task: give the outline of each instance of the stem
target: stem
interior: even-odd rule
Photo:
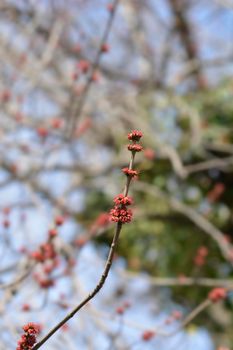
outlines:
[[[96,286],[90,294],[82,301],[64,318],[53,328],[33,347],[33,350],[37,350],[57,331],[69,320],[82,308],[100,291],[104,284],[108,276],[110,269],[112,265],[114,255],[122,227],[122,222],[117,222],[116,227],[112,242],[110,248],[108,256],[104,270],[99,281]],[[128,175],[127,179],[124,192],[124,196],[127,196],[129,189],[131,179]],[[131,157],[129,165],[129,169],[133,169],[135,154],[135,152],[131,152]]]
[[[103,286],[108,276],[108,274],[112,265],[112,263],[116,247],[121,230],[122,226],[122,223],[118,222],[116,228],[114,236],[111,245],[106,263],[105,268],[100,279],[98,283],[92,292],[79,304],[62,320],[44,336],[45,337],[33,347],[33,350],[37,350],[58,330],[70,319],[82,308],[98,293]]]
[[[129,191],[129,187],[132,179],[131,176],[127,176],[127,179],[124,191],[124,196],[127,196]],[[133,169],[135,154],[135,152],[131,152],[131,157],[129,165],[129,170],[132,170]]]

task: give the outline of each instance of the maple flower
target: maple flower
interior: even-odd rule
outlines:
[[[24,333],[21,337],[18,342],[18,346],[17,346],[16,350],[31,350],[35,344],[37,340],[36,341],[36,336],[40,333],[41,329],[41,326],[38,324],[33,323],[29,323],[22,327],[24,331]]]
[[[122,167],[122,172],[126,175],[131,177],[132,178],[136,178],[138,175],[138,171],[130,169],[127,167],[123,168]]]
[[[58,226],[62,226],[64,224],[65,218],[61,216],[57,216],[55,219],[55,225]]]
[[[215,288],[209,292],[208,297],[208,299],[212,301],[213,302],[217,302],[226,298],[227,294],[226,290],[224,288],[218,287],[219,288]]]
[[[105,44],[102,44],[101,48],[101,52],[103,53],[107,53],[108,52],[110,48],[108,44],[107,43],[103,43]]]
[[[128,223],[131,222],[132,218],[132,211],[126,208],[127,207],[120,208],[117,206],[114,207],[114,208],[110,210],[110,220],[114,222]]]
[[[125,206],[133,204],[132,203],[132,198],[127,196],[122,195],[124,194],[121,194],[117,195],[114,199],[114,203],[117,205],[125,205]]]
[[[142,132],[137,130],[134,130],[128,134],[128,139],[134,141],[139,141],[142,136],[143,136]]]
[[[30,334],[34,334],[35,335],[39,333],[41,329],[41,326],[38,324],[34,324],[36,323],[29,322],[29,323],[22,327],[24,331],[25,332]]]
[[[142,338],[144,341],[148,341],[150,340],[155,336],[155,332],[151,330],[147,330],[142,334]]]
[[[86,74],[88,71],[90,67],[90,63],[86,60],[80,60],[77,65],[77,68],[84,74]]]
[[[143,148],[140,144],[129,144],[128,146],[128,150],[134,152],[141,152]]]

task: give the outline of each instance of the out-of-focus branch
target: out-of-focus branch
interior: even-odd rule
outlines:
[[[227,242],[224,238],[223,233],[211,223],[195,210],[189,206],[188,206],[177,199],[168,195],[155,186],[142,182],[138,182],[135,186],[136,190],[143,191],[153,196],[159,197],[165,199],[174,210],[179,212],[184,215],[188,218],[198,227],[204,232],[210,236],[217,244],[223,256],[226,260],[232,264],[231,257],[232,248],[231,244]]]
[[[20,266],[20,273],[18,277],[14,280],[11,282],[4,284],[0,284],[0,289],[4,289],[13,288],[17,287],[22,282],[29,276],[35,264],[31,263],[33,262],[29,260],[24,263],[24,266]]]
[[[174,26],[180,37],[183,46],[186,52],[188,60],[198,60],[197,43],[195,43],[192,31],[191,26],[188,19],[186,13],[186,9],[189,3],[185,0],[169,0],[170,5],[175,19],[175,24]],[[202,86],[203,77],[201,67],[197,65],[193,70],[192,73],[196,78],[199,86]]]
[[[233,165],[233,156],[229,156],[231,157],[213,159],[195,164],[187,165],[183,168],[185,169],[187,174],[190,174],[195,173],[201,171],[213,169],[225,169]]]
[[[188,277],[184,276],[178,277],[154,277],[147,275],[146,274],[145,278],[151,285],[161,287],[166,287],[173,286],[175,287],[180,286],[184,287],[195,286],[206,287],[206,288],[222,286],[223,287],[229,288],[233,288],[233,281],[230,279],[218,279],[203,277]],[[135,278],[140,276],[138,274],[131,271],[120,271],[120,275],[127,278]]]
[[[113,22],[120,0],[114,0],[111,10],[109,12],[109,18],[107,22],[106,27],[103,34],[96,56],[92,65],[90,69],[89,75],[88,75],[86,84],[82,93],[82,94],[78,100],[74,103],[71,114],[71,118],[68,123],[67,126],[67,139],[69,140],[70,138],[73,134],[75,130],[75,126],[77,118],[80,116],[85,105],[93,80],[93,75],[97,69],[98,68],[102,53],[102,49],[103,45],[107,42],[111,29]]]

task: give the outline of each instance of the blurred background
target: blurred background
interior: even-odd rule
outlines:
[[[0,204],[1,216],[0,239],[0,349],[15,349],[25,323],[36,322],[42,325],[42,336],[74,307],[96,284],[102,272],[115,226],[107,220],[113,197],[124,189],[125,178],[120,169],[128,165],[127,135],[133,128],[143,131],[143,151],[136,158],[136,168],[140,171],[139,178],[132,182],[130,193],[134,199],[132,224],[124,225],[111,273],[101,293],[44,345],[44,349],[140,350],[144,349],[179,350],[233,350],[233,332],[232,296],[230,291],[226,300],[208,307],[182,328],[182,320],[206,298],[213,287],[232,287],[233,248],[231,244],[233,236],[233,79],[233,0],[122,0],[109,2],[104,0],[0,0]],[[54,252],[44,262],[35,257],[35,252],[48,241],[48,232],[56,225],[58,233],[53,241]]]

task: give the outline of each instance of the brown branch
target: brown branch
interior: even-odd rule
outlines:
[[[69,140],[70,138],[73,134],[75,130],[75,124],[77,119],[81,114],[84,107],[91,87],[93,80],[93,75],[98,67],[99,65],[102,53],[102,48],[103,44],[105,44],[109,36],[115,15],[120,0],[114,0],[106,26],[105,30],[102,37],[95,59],[90,69],[86,84],[83,91],[82,95],[81,95],[79,100],[75,103],[74,102],[73,112],[71,116],[71,119],[68,125],[67,130],[67,139]]]
[[[194,60],[200,62],[197,49],[197,44],[194,39],[191,26],[186,13],[186,9],[188,6],[188,1],[184,0],[169,0],[170,5],[174,16],[175,22],[175,28],[180,38],[182,44],[186,53],[188,60]],[[201,88],[202,84],[202,71],[200,65],[197,65],[192,72],[193,75],[196,79],[197,83]]]
[[[0,284],[0,289],[3,290],[10,288],[12,289],[13,288],[17,286],[22,282],[29,276],[33,269],[35,265],[35,264],[30,263],[30,261],[29,261],[24,268],[23,272],[13,281],[6,284]]]
[[[231,279],[219,279],[215,278],[199,277],[198,278],[192,277],[161,277],[145,276],[146,280],[148,280],[150,284],[156,287],[164,287],[173,286],[177,287],[181,286],[182,287],[197,286],[209,288],[212,287],[220,287],[218,286],[229,288],[233,288],[233,280]],[[138,277],[138,274],[130,271],[120,271],[120,274],[127,278],[134,278]]]
[[[104,284],[108,276],[110,269],[112,265],[114,255],[120,234],[122,227],[122,222],[117,222],[115,231],[109,252],[105,267],[99,281],[96,286],[90,294],[82,301],[64,318],[53,328],[33,347],[33,350],[37,350],[57,331],[69,320],[81,309],[92,299],[94,298],[96,294],[100,291]],[[129,188],[131,180],[131,176],[127,176],[126,184],[124,191],[124,196],[128,195]],[[131,151],[131,157],[129,165],[129,169],[131,170],[133,169],[135,153]]]
[[[202,303],[198,305],[195,309],[188,314],[186,318],[182,321],[180,326],[179,327],[176,331],[172,332],[172,334],[177,333],[178,330],[182,329],[186,326],[195,318],[204,310],[210,305],[211,305],[211,301],[209,299],[205,299]]]
[[[144,191],[154,196],[158,197],[163,198],[168,201],[169,205],[176,211],[184,215],[207,234],[216,242],[220,250],[223,257],[232,265],[232,261],[230,259],[232,247],[230,243],[226,242],[224,239],[223,233],[194,209],[188,206],[180,201],[174,197],[171,197],[165,193],[155,186],[143,182],[139,182],[136,184],[136,189],[141,190],[139,191]]]
[[[233,165],[233,156],[229,156],[231,157],[213,159],[205,161],[195,164],[188,165],[183,168],[186,170],[187,174],[196,173],[196,172],[203,171],[211,169],[224,169],[228,167]]]
[[[117,223],[116,229],[110,249],[105,268],[103,273],[98,283],[92,292],[77,306],[61,321],[45,335],[43,339],[34,346],[33,350],[37,350],[58,330],[70,319],[82,308],[98,293],[103,286],[108,276],[111,267],[116,246],[121,231],[122,225],[122,223]]]

